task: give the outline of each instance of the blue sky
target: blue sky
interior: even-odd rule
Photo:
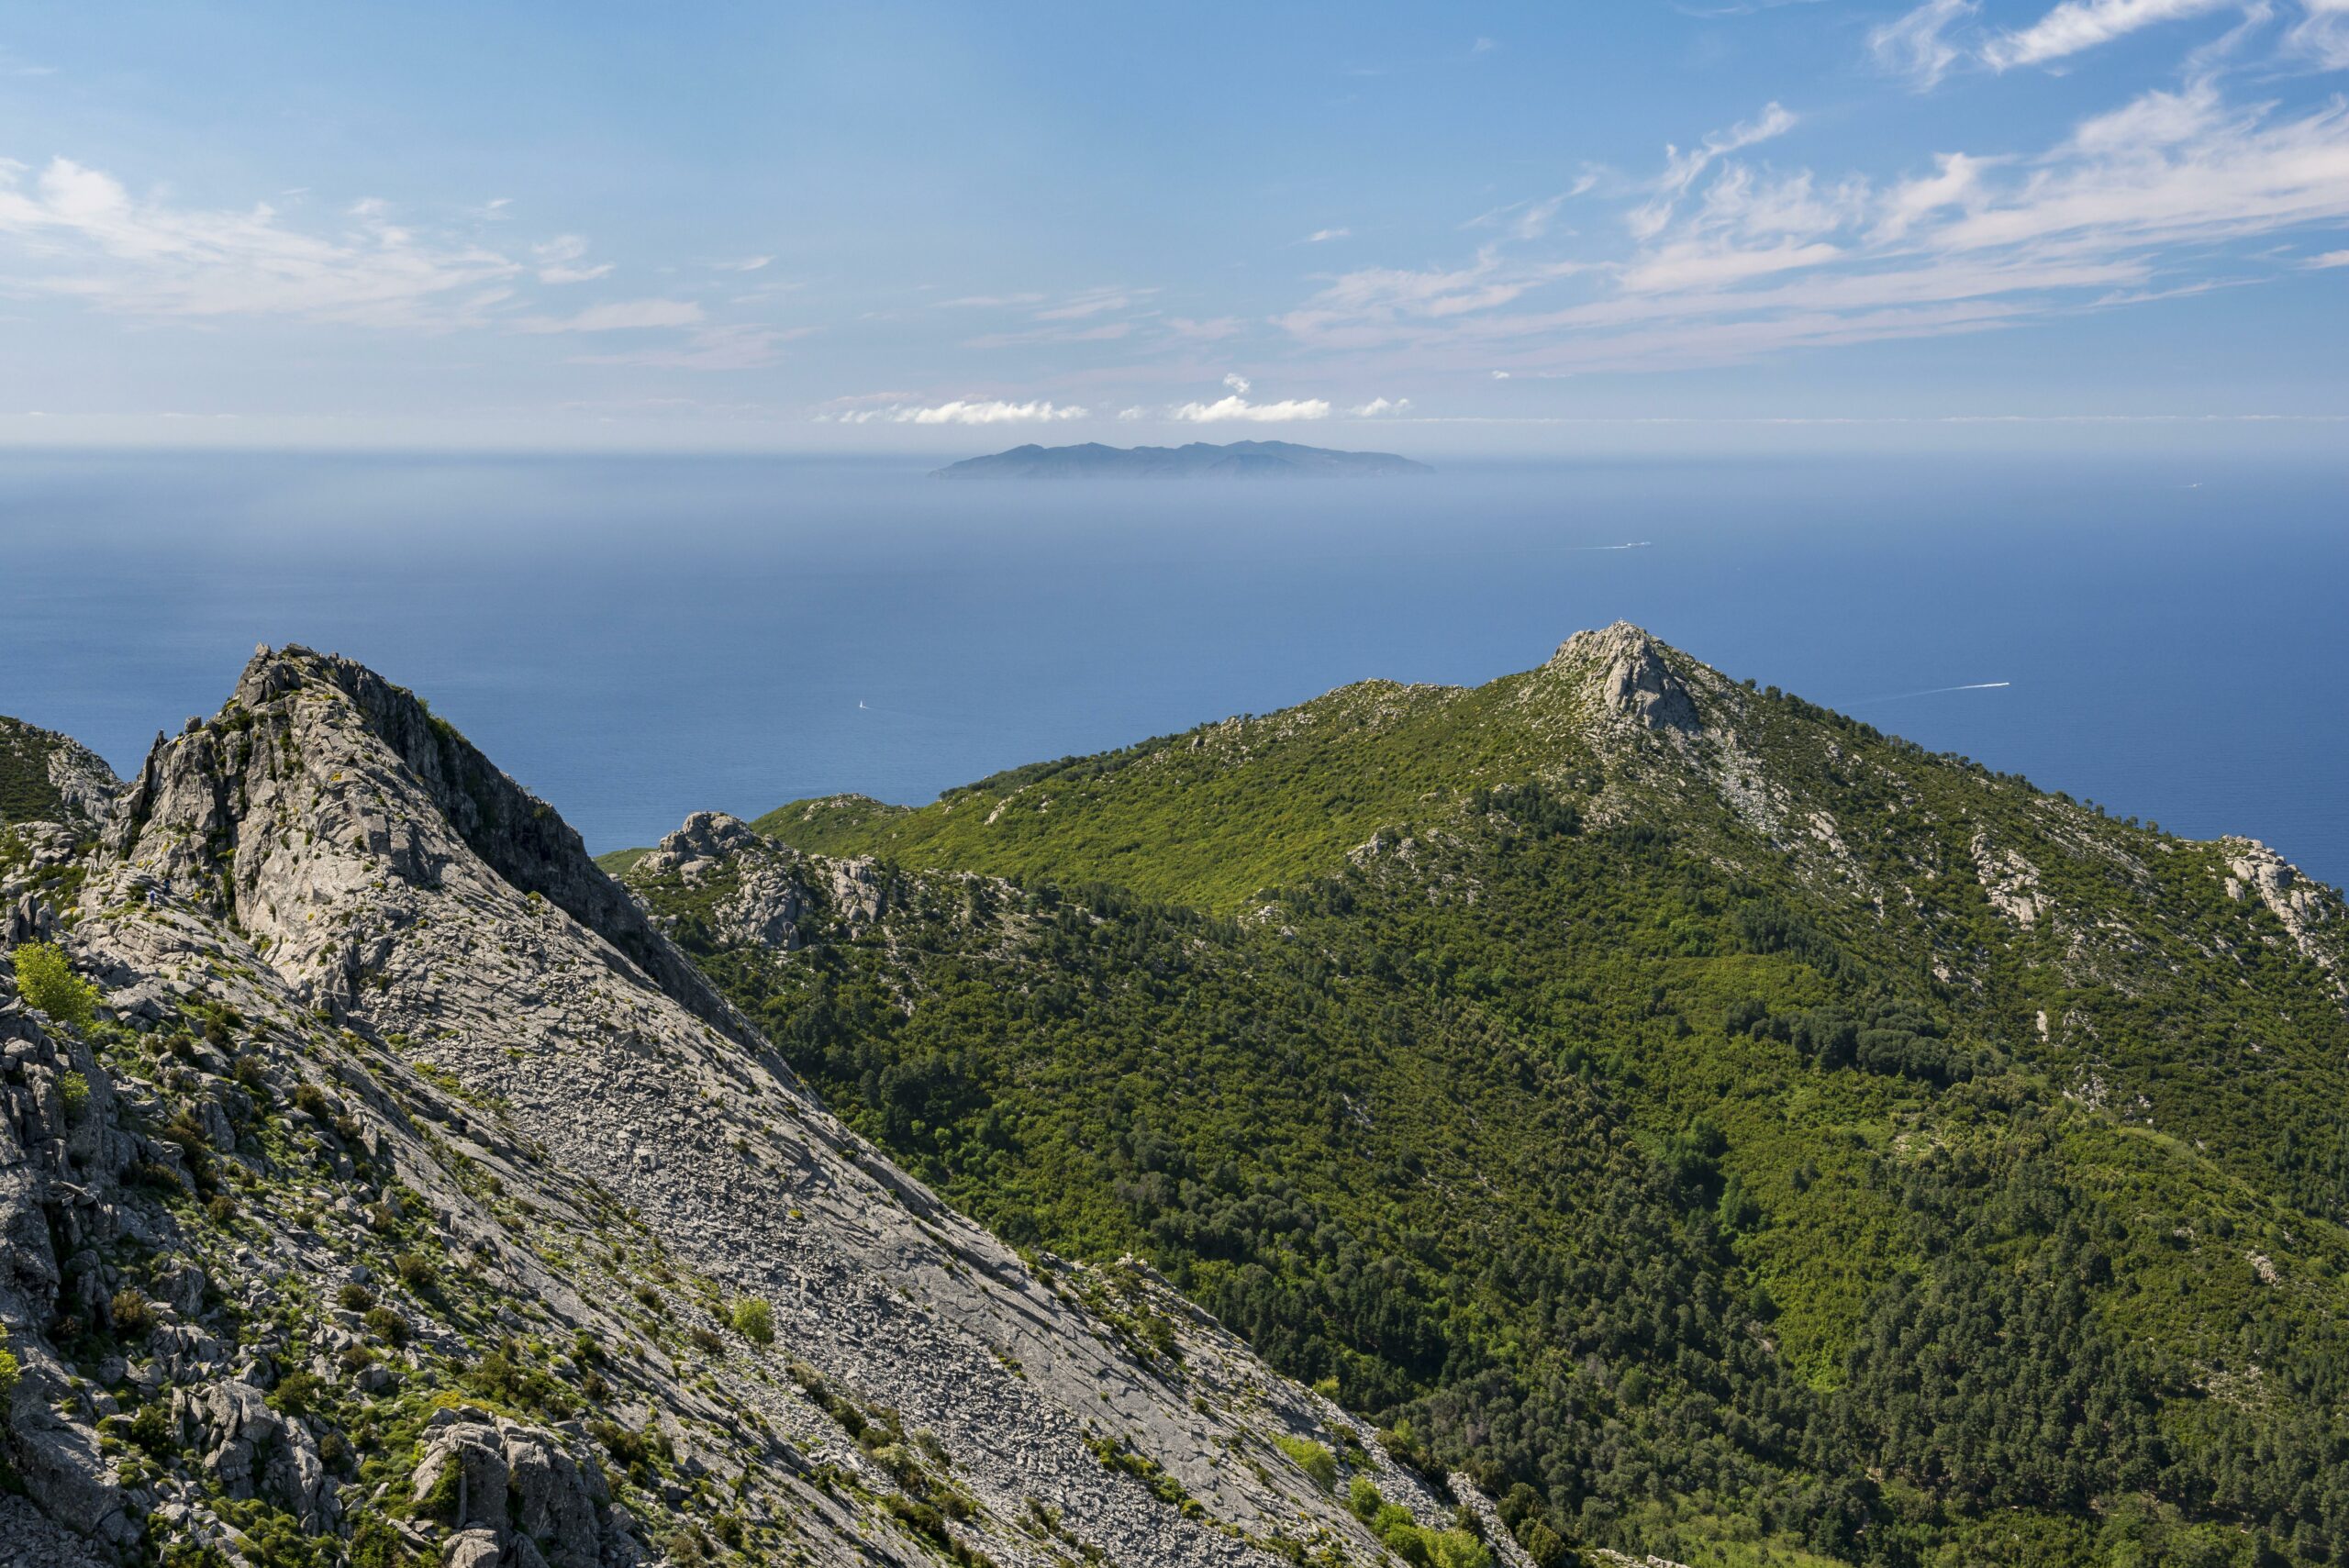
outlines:
[[[2349,439],[2349,0],[1962,0],[1598,6],[553,5],[35,4],[0,12],[0,441],[973,450],[1022,441],[1280,438],[1444,450],[1531,451],[1821,441],[2236,442],[2330,450]]]

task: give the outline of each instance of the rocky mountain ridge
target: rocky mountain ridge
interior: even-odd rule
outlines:
[[[0,1120],[1,1321],[12,1356],[6,1460],[22,1490],[0,1507],[0,1541],[53,1561],[289,1563],[607,1564],[727,1561],[1199,1563],[1380,1561],[1385,1549],[1329,1484],[1349,1474],[1442,1539],[1449,1507],[1328,1401],[1275,1375],[1142,1267],[1080,1268],[1019,1256],[952,1210],[819,1106],[761,1036],[587,859],[572,832],[407,694],[347,661],[293,649],[259,651],[220,713],[156,744],[137,778],[66,822],[0,827],[0,906],[17,909],[0,997],[8,1115]],[[745,932],[788,940],[786,907]],[[831,895],[855,906],[852,867]]]

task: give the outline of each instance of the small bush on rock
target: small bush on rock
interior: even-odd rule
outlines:
[[[18,946],[12,952],[19,995],[28,1005],[47,1015],[54,1022],[76,1030],[87,1029],[94,1020],[97,993],[95,987],[76,974],[62,950],[54,943],[30,943]]]
[[[114,1295],[110,1304],[110,1318],[117,1338],[128,1343],[145,1339],[156,1325],[156,1318],[153,1306],[144,1295],[134,1287],[127,1287]]]
[[[763,1298],[749,1296],[739,1299],[732,1305],[730,1315],[733,1326],[744,1338],[762,1345],[771,1344],[774,1337],[770,1304]]]

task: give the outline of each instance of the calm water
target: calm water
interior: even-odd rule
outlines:
[[[651,840],[697,806],[752,814],[797,796],[852,789],[910,802],[999,768],[1283,706],[1364,675],[1469,684],[1538,663],[1573,629],[1628,617],[1715,664],[2186,833],[2255,835],[2334,884],[2348,880],[2349,466],[1828,460],[1452,468],[1425,483],[1307,486],[974,487],[929,484],[919,464],[781,460],[0,456],[0,710],[75,734],[128,773],[156,731],[217,706],[255,642],[300,641],[357,656],[418,691],[603,850]]]

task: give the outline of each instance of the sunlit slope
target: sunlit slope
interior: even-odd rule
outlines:
[[[1519,1505],[1520,1537],[1658,1549],[1693,1562],[1760,1561],[1740,1540],[1856,1562],[2232,1561],[2349,1546],[2349,1127],[2342,902],[2255,844],[2179,840],[1721,675],[1621,626],[1575,638],[1544,668],[1474,691],[1354,686],[1297,710],[1004,777],[917,812],[832,800],[767,819],[777,837],[878,862],[807,858],[749,839],[691,873],[647,862],[633,879],[701,961],[855,1121],[1011,1236],[1090,1255],[1143,1254],[1291,1372],[1329,1379],[1429,1463],[1468,1465]],[[743,911],[803,881],[807,894],[787,942]]]

